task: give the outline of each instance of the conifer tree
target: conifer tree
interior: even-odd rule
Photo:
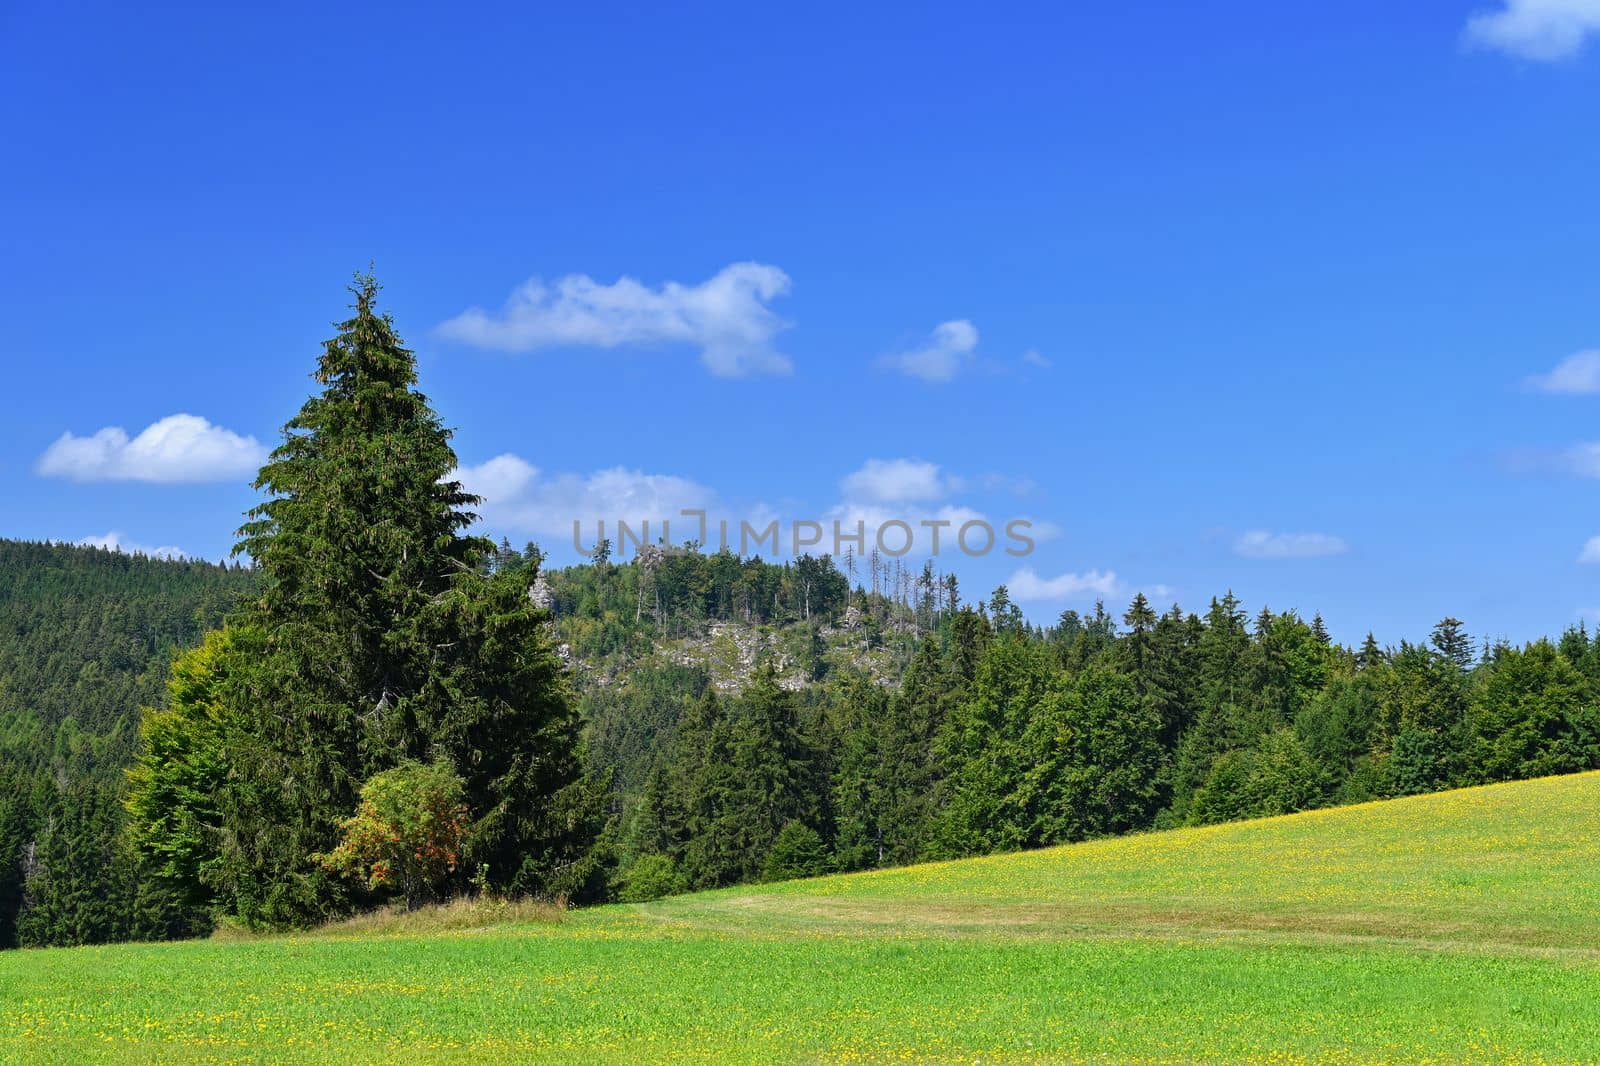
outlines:
[[[225,828],[218,883],[229,905],[249,922],[295,924],[342,909],[353,886],[336,881],[310,858],[333,848],[339,823],[353,814],[364,781],[407,760],[449,763],[464,778],[473,852],[495,884],[513,892],[585,894],[596,875],[585,858],[599,818],[598,797],[581,775],[578,724],[544,626],[546,616],[528,597],[536,566],[485,572],[492,542],[465,534],[476,500],[451,476],[457,465],[447,430],[416,387],[416,361],[375,303],[378,287],[369,275],[356,279],[354,313],[325,346],[314,377],[322,388],[295,415],[255,484],[268,498],[251,512],[236,550],[253,557],[261,575],[261,594],[244,614],[265,644],[241,691],[228,791],[220,803]]]
[[[1471,668],[1474,658],[1471,638],[1466,632],[1462,622],[1452,617],[1447,617],[1439,622],[1433,629],[1431,642],[1436,651],[1454,664],[1460,670],[1464,672]]]
[[[883,782],[881,811],[883,838],[882,864],[900,864],[915,861],[925,850],[944,787],[941,767],[936,748],[937,737],[955,707],[965,698],[971,681],[956,663],[940,655],[936,640],[925,640],[915,654],[900,687],[884,708],[880,752]]]
[[[782,829],[792,821],[814,827],[822,822],[825,778],[819,771],[819,756],[800,727],[792,694],[780,687],[771,665],[762,665],[742,698],[734,722],[732,760],[735,771],[728,808],[717,831],[728,835],[740,851],[742,879],[758,877],[766,853]]]
[[[1387,656],[1384,650],[1378,643],[1373,633],[1369,631],[1360,649],[1356,655],[1355,662],[1358,670],[1364,670],[1378,666],[1387,661]]]
[[[0,765],[0,949],[17,947],[17,923],[23,902],[24,884],[24,858],[34,834],[34,822],[32,805],[23,781],[4,772],[7,768]]]
[[[711,887],[732,883],[740,877],[749,857],[741,853],[739,841],[731,834],[737,822],[734,806],[738,772],[733,763],[734,729],[713,689],[708,689],[680,723],[669,760],[677,775],[675,786],[679,793],[678,807],[683,811],[681,867],[686,878],[693,887]]]
[[[1158,618],[1142,591],[1137,593],[1123,617],[1123,621],[1130,629],[1118,647],[1122,651],[1124,664],[1136,678],[1143,678],[1147,659],[1150,653],[1151,635]]]
[[[835,863],[842,870],[855,870],[881,865],[885,857],[892,785],[889,758],[901,755],[901,738],[893,735],[893,724],[886,719],[886,702],[877,686],[861,678],[848,686],[841,699],[837,760],[832,777],[832,799],[835,816]]]
[[[96,783],[81,783],[59,792],[52,798],[41,822],[17,933],[22,946],[69,946],[104,943],[127,938],[131,931],[133,869],[130,856],[119,849],[119,797],[112,788]]]

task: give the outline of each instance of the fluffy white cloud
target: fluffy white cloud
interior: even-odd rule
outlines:
[[[1247,558],[1264,559],[1312,558],[1342,554],[1348,550],[1348,544],[1340,537],[1318,532],[1292,533],[1255,530],[1244,533],[1234,542],[1234,550],[1237,555]]]
[[[1548,62],[1571,58],[1579,53],[1591,34],[1600,33],[1600,0],[1503,0],[1500,10],[1479,13],[1469,18],[1463,34],[1469,43],[1498,50],[1525,59]]]
[[[889,460],[871,459],[840,481],[840,487],[845,499],[870,503],[896,503],[942,499],[950,493],[955,483],[942,475],[938,464],[903,458]]]
[[[881,360],[881,364],[928,383],[945,383],[953,379],[975,352],[979,338],[977,328],[968,320],[953,320],[942,323],[935,328],[925,344],[913,350],[888,356]]]
[[[575,474],[543,475],[536,467],[514,454],[503,454],[476,466],[463,467],[454,473],[469,491],[484,498],[478,509],[484,521],[499,532],[514,531],[556,538],[558,543],[571,543],[574,521],[579,522],[584,545],[593,544],[598,523],[604,520],[608,537],[617,542],[617,523],[624,520],[636,534],[648,520],[650,541],[660,538],[663,519],[672,522],[672,540],[678,543],[698,533],[697,521],[679,516],[683,509],[709,509],[717,497],[711,489],[684,478],[616,467],[585,475]]]
[[[1600,564],[1600,535],[1589,539],[1581,551],[1577,560],[1581,564]]]
[[[1053,364],[1051,360],[1045,356],[1036,349],[1030,349],[1025,351],[1022,357],[1022,363],[1043,369],[1047,369],[1051,368]]]
[[[267,449],[253,437],[242,436],[190,414],[176,414],[159,420],[132,438],[121,427],[108,427],[86,438],[68,432],[52,444],[39,459],[35,470],[43,476],[62,477],[81,482],[102,481],[193,482],[228,480],[252,476],[266,458]]]
[[[125,540],[123,534],[117,531],[112,531],[100,536],[89,536],[76,541],[79,546],[96,547],[131,555],[137,554],[159,559],[180,559],[188,557],[183,550],[175,546],[152,547]]]
[[[1600,349],[1593,349],[1578,352],[1566,358],[1547,374],[1530,377],[1527,381],[1529,387],[1542,392],[1561,394],[1600,394]]]
[[[1109,599],[1120,595],[1125,590],[1114,571],[1092,569],[1082,573],[1067,572],[1054,577],[1043,578],[1033,568],[1023,568],[1014,573],[1007,584],[1011,597],[1018,602],[1037,601],[1059,601],[1092,597]]]
[[[499,313],[473,307],[438,327],[443,336],[479,347],[518,352],[561,346],[610,348],[684,343],[699,348],[701,361],[714,375],[730,377],[789,372],[791,362],[772,347],[775,336],[787,324],[766,305],[790,289],[790,278],[778,267],[752,262],[731,263],[705,282],[689,285],[670,281],[655,289],[627,276],[607,285],[581,274],[567,275],[549,286],[536,277],[515,290]]]

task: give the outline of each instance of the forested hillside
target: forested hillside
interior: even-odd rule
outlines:
[[[246,571],[195,561],[159,560],[85,547],[0,540],[0,946],[17,943],[23,879],[28,879],[30,904],[21,932],[31,942],[68,942],[164,932],[135,922],[125,898],[133,882],[133,869],[115,854],[124,774],[138,742],[138,708],[160,700],[173,651],[195,644],[204,631],[216,625],[254,578]]]
[[[1140,594],[1122,613],[1066,611],[1050,626],[1029,625],[1003,587],[977,603],[963,604],[956,577],[876,558],[774,565],[685,549],[616,565],[601,544],[594,565],[552,572],[546,588],[588,723],[593,766],[612,783],[618,890],[627,898],[747,881],[1026,848],[1154,827],[1214,822],[1600,767],[1600,642],[1580,626],[1523,647],[1475,642],[1458,619],[1443,619],[1424,640],[1384,648],[1370,636],[1355,650],[1333,643],[1320,617],[1260,609],[1252,618],[1230,593],[1196,613],[1174,605],[1159,614]],[[502,546],[497,566],[529,558]]]
[[[774,564],[684,548],[617,563],[603,544],[591,564],[540,572],[538,550],[500,547],[481,566],[527,586],[549,618],[585,728],[589,777],[607,788],[609,826],[596,849],[614,895],[637,900],[685,889],[1030,847],[1159,826],[1213,822],[1600,766],[1600,644],[1581,628],[1523,647],[1475,644],[1458,621],[1445,619],[1424,642],[1348,649],[1331,642],[1319,619],[1262,610],[1252,619],[1230,595],[1196,615],[1175,606],[1159,615],[1139,596],[1122,614],[1065,612],[1049,627],[1029,625],[1002,589],[976,604],[963,603],[955,577],[869,558]],[[0,761],[0,830],[5,862],[0,928],[6,943],[70,943],[194,933],[206,922],[162,902],[123,843],[125,771],[135,751],[140,706],[159,706],[173,651],[194,645],[260,577],[252,571],[124,556],[95,549],[0,542]]]

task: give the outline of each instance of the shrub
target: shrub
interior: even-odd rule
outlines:
[[[826,850],[820,837],[815,830],[799,822],[788,822],[778,834],[770,848],[762,872],[762,880],[767,882],[815,876],[825,872],[827,864]]]
[[[435,899],[460,862],[464,850],[468,811],[462,800],[463,781],[448,765],[407,762],[396,768],[372,776],[361,789],[361,803],[355,816],[341,824],[341,843],[333,852],[319,857],[324,867],[335,873],[364,880],[370,888],[399,890],[409,910]]]
[[[689,885],[670,856],[654,853],[642,856],[629,867],[623,879],[619,899],[624,902],[643,902],[686,892]]]

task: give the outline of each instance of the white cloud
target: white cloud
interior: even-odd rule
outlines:
[[[36,472],[43,476],[64,477],[78,482],[107,481],[198,482],[227,480],[252,476],[267,457],[267,449],[254,438],[240,435],[193,415],[175,414],[155,422],[131,439],[124,429],[110,426],[84,438],[66,432],[45,451],[36,464]]]
[[[188,557],[183,550],[175,546],[151,547],[125,540],[123,534],[117,531],[112,531],[100,536],[84,537],[76,542],[80,546],[101,548],[130,555],[144,555],[151,558],[166,559],[180,559]]]
[[[1600,394],[1600,349],[1593,349],[1578,352],[1566,358],[1547,374],[1533,376],[1526,380],[1527,386],[1535,390],[1548,393],[1578,395],[1587,394]]]
[[[557,538],[557,544],[571,543],[574,521],[579,522],[584,545],[592,544],[599,521],[605,521],[608,538],[617,541],[616,523],[625,520],[636,534],[648,520],[650,541],[660,539],[663,519],[672,522],[672,540],[679,543],[698,533],[697,520],[679,517],[683,509],[709,509],[715,502],[715,492],[686,478],[614,467],[587,475],[561,474],[548,477],[522,458],[506,453],[477,466],[463,467],[454,473],[467,490],[484,498],[478,510],[485,523],[502,532],[511,530]]]
[[[942,476],[939,465],[929,462],[902,458],[888,460],[870,459],[860,468],[845,477],[840,484],[841,491],[847,500],[872,503],[897,503],[943,499],[953,490],[954,482]]]
[[[882,529],[884,546],[898,549],[906,540],[906,531],[889,523],[901,523],[912,531],[910,555],[918,557],[961,555],[965,551],[990,551],[1021,550],[1023,537],[1036,543],[1050,540],[1061,532],[1055,524],[1012,515],[996,519],[973,507],[949,499],[956,494],[974,490],[1023,494],[1032,488],[1031,483],[994,474],[971,479],[944,472],[938,464],[914,459],[871,459],[841,480],[841,500],[820,517],[830,536],[834,521],[845,534],[864,527],[868,548],[877,543]],[[992,539],[980,526],[969,529],[963,541],[961,530],[970,523],[980,523],[992,531]],[[1014,520],[1027,524],[1012,527]]]
[[[965,492],[1003,493],[1020,497],[1030,495],[1038,486],[1032,479],[992,473],[975,476],[964,476],[944,471],[938,464],[917,459],[897,458],[893,459],[870,459],[840,481],[842,499],[853,503],[886,504],[935,501]]]
[[[888,356],[881,360],[881,364],[928,383],[945,383],[953,379],[976,350],[979,338],[977,328],[968,320],[951,320],[936,326],[925,345],[912,350]]]
[[[1581,564],[1600,564],[1600,536],[1589,538],[1578,556],[1577,562]]]
[[[1006,585],[1011,597],[1019,602],[1034,601],[1058,601],[1093,597],[1109,599],[1121,594],[1124,588],[1114,571],[1092,569],[1080,574],[1069,572],[1050,578],[1042,578],[1031,568],[1023,568],[1014,573]]]
[[[1463,35],[1469,43],[1498,50],[1528,60],[1550,62],[1572,58],[1581,51],[1590,35],[1600,33],[1600,0],[1503,0],[1500,10],[1476,13],[1467,22]]]
[[[1342,538],[1329,534],[1312,532],[1300,533],[1273,532],[1265,530],[1255,530],[1244,533],[1235,541],[1234,552],[1245,558],[1266,559],[1309,558],[1344,554],[1349,548]]]
[[[1043,369],[1047,369],[1051,368],[1053,364],[1051,360],[1043,355],[1036,349],[1028,349],[1022,356],[1023,363]]]
[[[628,276],[608,285],[581,274],[567,275],[549,286],[536,277],[516,289],[498,314],[474,307],[438,327],[443,336],[479,347],[518,352],[561,346],[610,348],[684,343],[699,348],[701,361],[715,375],[729,377],[790,372],[791,362],[772,347],[775,335],[787,325],[766,304],[790,289],[790,278],[778,267],[752,262],[731,263],[708,280],[693,286],[671,281],[653,289]]]
[[[1060,533],[1052,523],[1035,521],[1029,526],[1012,526],[1013,518],[994,519],[971,507],[935,499],[959,490],[960,480],[943,474],[937,465],[913,460],[871,460],[842,480],[842,499],[820,512],[777,511],[760,502],[732,505],[711,488],[687,478],[618,467],[587,474],[547,475],[519,455],[507,453],[454,471],[452,476],[484,501],[476,508],[486,530],[496,535],[531,533],[560,551],[573,542],[573,523],[578,521],[581,544],[593,545],[600,521],[619,551],[618,521],[625,521],[635,535],[649,522],[648,537],[653,543],[663,535],[662,520],[670,521],[670,540],[677,545],[703,534],[699,517],[683,515],[684,510],[705,511],[704,542],[709,551],[723,543],[737,551],[744,542],[763,554],[771,553],[770,542],[757,539],[775,521],[779,531],[779,554],[792,554],[797,538],[823,538],[798,550],[837,554],[853,543],[858,528],[865,536],[856,553],[865,556],[881,538],[885,552],[907,547],[907,555],[919,559],[937,555],[963,557],[963,548],[994,553],[1020,549],[1023,537],[1043,543]],[[960,530],[971,522],[985,523],[990,531],[969,528],[964,545]],[[838,524],[840,551],[835,553],[834,523]]]

